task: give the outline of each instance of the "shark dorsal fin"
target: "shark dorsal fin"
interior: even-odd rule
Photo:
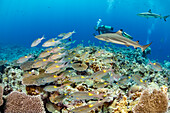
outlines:
[[[121,36],[122,36],[122,30],[119,30],[115,33],[118,34]]]
[[[152,13],[151,10],[150,8],[148,12],[151,13]]]
[[[135,41],[138,43],[139,43],[139,41]]]

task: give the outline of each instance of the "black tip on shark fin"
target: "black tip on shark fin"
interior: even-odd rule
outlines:
[[[150,8],[148,12],[151,13],[152,13],[151,10]]]
[[[170,15],[165,16],[163,17],[164,19],[165,22],[167,17],[168,18]]]
[[[120,31],[123,31],[123,29],[120,29]]]

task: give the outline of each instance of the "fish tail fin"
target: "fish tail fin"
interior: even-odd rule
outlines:
[[[43,34],[42,39],[45,39],[45,36]]]
[[[152,43],[152,41],[150,44],[144,45],[141,47],[143,53],[145,50],[145,49],[149,47]]]
[[[72,33],[76,33],[74,29]]]
[[[103,96],[103,94],[100,94],[95,96],[99,99],[103,99],[104,94]]]
[[[64,56],[70,55],[69,54],[69,52],[67,51],[66,50]]]
[[[50,62],[54,62],[54,60],[50,58],[47,60]]]
[[[167,17],[168,18],[170,15],[165,16],[163,17],[164,19],[165,22]]]
[[[29,58],[34,58],[35,56],[35,54],[31,54]]]
[[[151,65],[152,63],[149,58],[148,61],[149,59],[149,63],[146,65]]]
[[[66,67],[67,67],[71,66],[70,62],[68,62],[63,66]]]
[[[64,77],[64,76],[64,72],[59,75],[61,79],[62,78]]]

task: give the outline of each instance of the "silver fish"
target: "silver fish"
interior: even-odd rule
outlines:
[[[152,63],[149,59],[149,64],[151,65],[154,70],[158,71],[162,71],[162,66],[157,62]]]
[[[20,57],[17,61],[17,63],[23,63],[27,61],[31,58],[33,58],[33,55],[28,55],[30,56],[26,56]]]
[[[68,32],[67,35],[66,33],[62,39],[66,39],[70,37],[70,35],[71,37],[73,33],[76,33],[75,30],[71,32]]]
[[[42,46],[45,47],[55,46],[61,43],[61,39],[55,40],[57,38],[54,38],[50,39],[43,44]]]
[[[42,38],[40,38],[36,39],[31,45],[31,47],[35,47],[36,46],[40,43],[41,43],[42,40],[45,39],[44,36],[44,34]]]
[[[91,110],[95,108],[103,105],[103,103],[107,101],[107,99],[103,99],[102,101],[98,101],[95,103],[91,103],[84,106],[83,106],[76,108],[72,109],[71,112],[76,113],[87,113]]]

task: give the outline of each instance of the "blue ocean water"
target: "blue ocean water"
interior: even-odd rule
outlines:
[[[101,24],[113,26],[115,31],[122,29],[126,32],[134,37],[133,41],[134,40],[139,40],[140,45],[144,45],[150,42],[153,42],[151,46],[151,55],[147,56],[151,59],[158,59],[159,62],[166,60],[170,61],[170,38],[169,40],[170,35],[169,31],[170,27],[170,18],[167,18],[166,22],[162,19],[149,18],[149,19],[137,16],[136,14],[147,11],[151,9],[153,13],[161,14],[163,16],[170,15],[170,0],[164,0],[162,3],[162,0],[0,0],[0,41],[1,45],[13,44],[23,46],[30,48],[31,43],[36,39],[44,35],[48,39],[56,37],[58,34],[75,30],[77,32],[73,36],[73,40],[77,40],[76,44],[82,43],[82,39],[84,44],[87,45],[89,40],[99,46],[98,40],[94,38],[93,33],[96,33],[94,28],[99,18],[103,20]]]

